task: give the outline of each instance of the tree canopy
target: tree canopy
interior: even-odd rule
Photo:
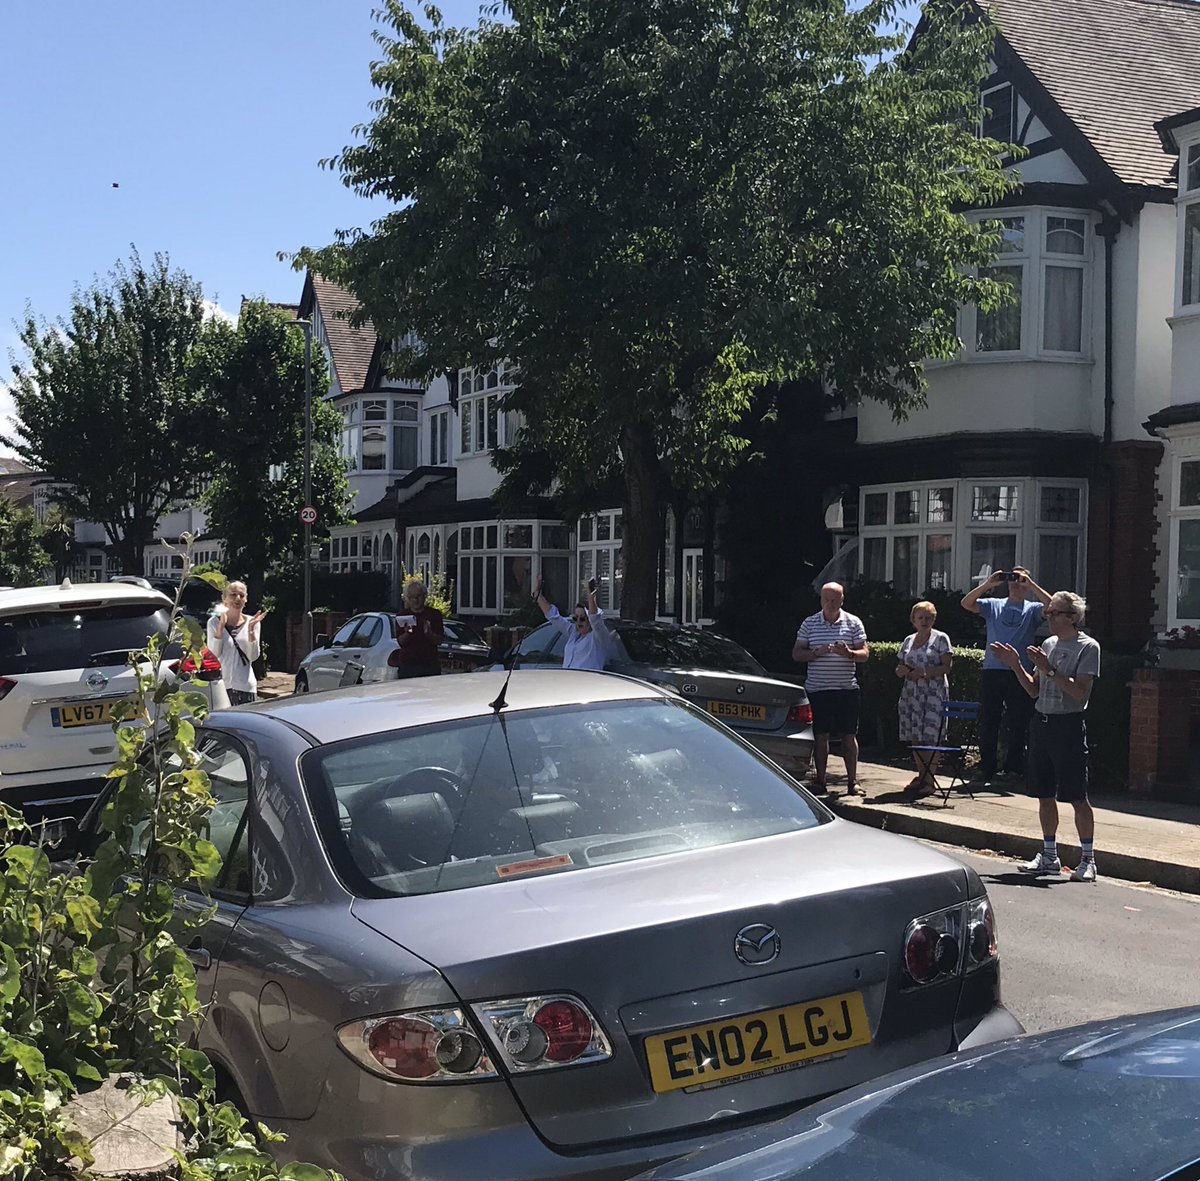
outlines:
[[[432,6],[419,17],[398,0],[387,0],[377,36],[382,52],[371,73],[380,94],[359,141],[328,162],[351,188],[395,205],[368,230],[344,231],[330,247],[300,252],[297,259],[351,288],[381,333],[397,337],[414,328],[422,344],[400,364],[432,374],[464,364],[516,361],[521,383],[508,402],[525,423],[515,443],[496,456],[508,493],[552,490],[574,512],[607,480],[624,480],[624,611],[651,615],[664,487],[711,488],[746,449],[739,427],[756,391],[769,383],[816,381],[848,401],[879,399],[900,416],[923,399],[923,360],[954,354],[957,306],[972,302],[995,307],[1003,292],[978,270],[994,258],[996,234],[967,220],[961,211],[990,205],[1007,190],[998,144],[978,138],[978,83],[986,73],[991,31],[942,0],[928,5],[921,35],[908,49],[893,32],[894,0],[609,0],[509,0],[468,31],[447,27]]]
[[[191,380],[209,401],[202,433],[212,480],[203,497],[211,531],[224,538],[226,547],[223,569],[229,575],[246,577],[253,601],[260,602],[265,572],[300,556],[304,531],[298,516],[303,505],[304,415],[304,336],[286,314],[262,300],[244,301],[236,327],[214,319],[205,325],[192,359]],[[329,382],[322,348],[312,349],[312,489],[321,533],[346,520],[349,496],[346,466],[335,448],[342,421],[338,412],[322,395]]]
[[[182,271],[172,271],[164,254],[145,266],[135,250],[128,263],[119,263],[107,278],[73,294],[69,314],[51,325],[28,314],[18,336],[28,359],[13,366],[16,437],[0,438],[18,457],[55,480],[53,495],[71,517],[101,523],[128,572],[141,573],[144,547],[152,541],[155,523],[171,506],[187,500],[199,470],[198,430],[205,397],[187,379],[188,357],[199,336],[204,313],[201,287]]]
[[[41,544],[41,531],[31,510],[18,507],[5,497],[0,495],[0,585],[13,586],[34,585],[42,582],[45,568],[51,559]]]

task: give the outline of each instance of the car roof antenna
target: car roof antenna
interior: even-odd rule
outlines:
[[[504,682],[499,693],[489,706],[497,715],[507,705],[506,694],[509,682],[513,673],[517,668],[520,662],[520,640],[513,648],[513,658]]]

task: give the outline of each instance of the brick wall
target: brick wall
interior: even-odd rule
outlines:
[[[1129,780],[1130,790],[1136,794],[1148,794],[1186,787],[1191,777],[1190,740],[1192,718],[1200,714],[1200,671],[1180,669],[1145,668],[1136,670],[1131,685]]]
[[[1154,604],[1157,517],[1156,474],[1163,450],[1160,443],[1128,441],[1110,445],[1090,486],[1087,575],[1089,629],[1122,649],[1132,650],[1142,646],[1151,635]]]

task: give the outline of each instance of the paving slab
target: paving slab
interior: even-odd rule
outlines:
[[[939,795],[909,803],[902,791],[913,775],[912,769],[860,761],[858,779],[866,797],[840,796],[845,780],[834,773],[836,759],[831,755],[829,784],[836,797],[830,804],[842,818],[903,834],[1029,860],[1042,849],[1037,800],[1024,794],[1021,780],[1002,782],[991,787],[952,793],[945,804]],[[1200,894],[1200,805],[1151,800],[1125,795],[1092,796],[1096,830],[1095,847],[1100,875],[1181,891]],[[1072,808],[1060,804],[1059,851],[1064,865],[1075,866],[1080,853]]]

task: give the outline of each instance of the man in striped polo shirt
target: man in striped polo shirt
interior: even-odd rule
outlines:
[[[792,656],[795,661],[808,664],[806,687],[812,709],[815,740],[815,789],[818,794],[828,794],[826,775],[830,734],[840,734],[847,776],[847,795],[865,795],[857,784],[859,691],[854,664],[868,660],[869,653],[864,626],[859,618],[842,610],[845,589],[839,583],[824,584],[820,593],[822,610],[804,620],[797,634]]]

